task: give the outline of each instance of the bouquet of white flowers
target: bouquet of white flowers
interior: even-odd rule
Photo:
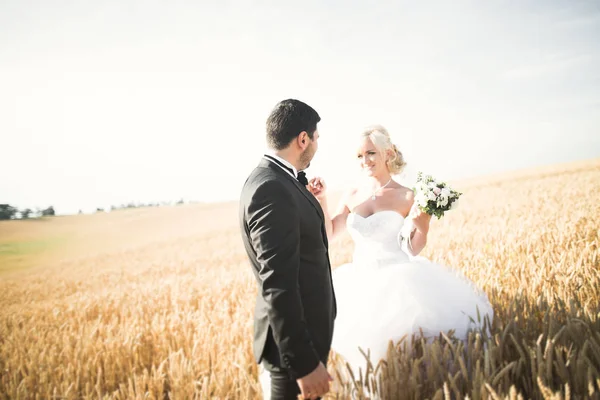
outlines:
[[[421,211],[436,217],[440,219],[446,211],[457,208],[458,203],[458,199],[463,194],[454,190],[446,183],[436,181],[432,176],[428,175],[423,176],[423,172],[418,172],[416,184],[413,189],[415,194],[415,202]]]

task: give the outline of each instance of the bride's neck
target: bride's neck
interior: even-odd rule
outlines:
[[[373,187],[371,188],[375,189],[379,188],[389,183],[392,178],[390,174],[385,174],[387,175],[378,176],[374,176],[369,178],[369,184]]]

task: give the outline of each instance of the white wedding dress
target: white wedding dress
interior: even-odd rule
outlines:
[[[492,322],[493,310],[486,295],[469,280],[447,267],[434,263],[423,257],[413,257],[408,254],[405,241],[400,241],[399,234],[403,231],[408,235],[413,222],[394,211],[386,209],[365,218],[355,213],[349,213],[346,224],[355,245],[352,262],[333,269],[333,282],[337,303],[337,316],[335,321],[332,349],[348,363],[357,380],[360,368],[364,373],[367,363],[359,347],[366,353],[370,352],[370,359],[374,369],[381,358],[385,358],[390,339],[396,342],[406,334],[410,344],[410,335],[423,333],[428,339],[453,329],[455,338],[465,340],[469,330],[473,328],[481,328],[486,315]],[[259,378],[265,399],[270,399],[270,386],[268,373],[260,367]],[[481,317],[478,321],[477,309]],[[349,376],[342,370],[342,375]]]
[[[449,268],[419,256],[413,257],[407,253],[405,242],[400,240],[399,235],[405,222],[410,231],[411,221],[395,211],[387,210],[363,217],[355,213],[348,214],[347,227],[355,245],[352,262],[333,269],[333,282],[337,300],[338,313],[335,322],[332,349],[349,363],[358,380],[358,368],[365,372],[366,360],[359,350],[370,351],[370,359],[374,368],[380,359],[385,358],[389,340],[397,341],[407,334],[409,343],[411,334],[420,335],[420,330],[429,338],[454,329],[456,338],[465,340],[469,329],[482,327],[484,317],[489,315],[490,323],[493,317],[493,310],[486,296],[469,280]],[[478,323],[477,308],[481,316]]]

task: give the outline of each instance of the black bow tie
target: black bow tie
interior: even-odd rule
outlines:
[[[288,171],[289,171],[292,176],[294,175],[294,171],[290,168],[284,165],[283,163],[276,159],[268,155],[265,155],[266,158],[275,163],[282,168],[283,168]],[[308,185],[308,181],[306,177],[306,173],[302,171],[299,171],[297,176],[296,178],[302,185],[306,186]]]
[[[298,174],[297,178],[299,182],[305,186],[309,185],[308,184],[308,181],[306,177],[306,173],[302,171],[301,170]]]

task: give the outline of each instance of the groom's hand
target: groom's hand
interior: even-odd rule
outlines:
[[[321,200],[325,197],[326,193],[326,186],[325,182],[322,178],[318,177],[313,177],[309,182],[307,187],[310,192],[319,200]]]
[[[321,361],[317,367],[317,368],[307,375],[301,378],[297,379],[297,382],[301,391],[302,397],[305,399],[315,399],[319,397],[322,397],[329,392],[329,381],[334,381]]]

